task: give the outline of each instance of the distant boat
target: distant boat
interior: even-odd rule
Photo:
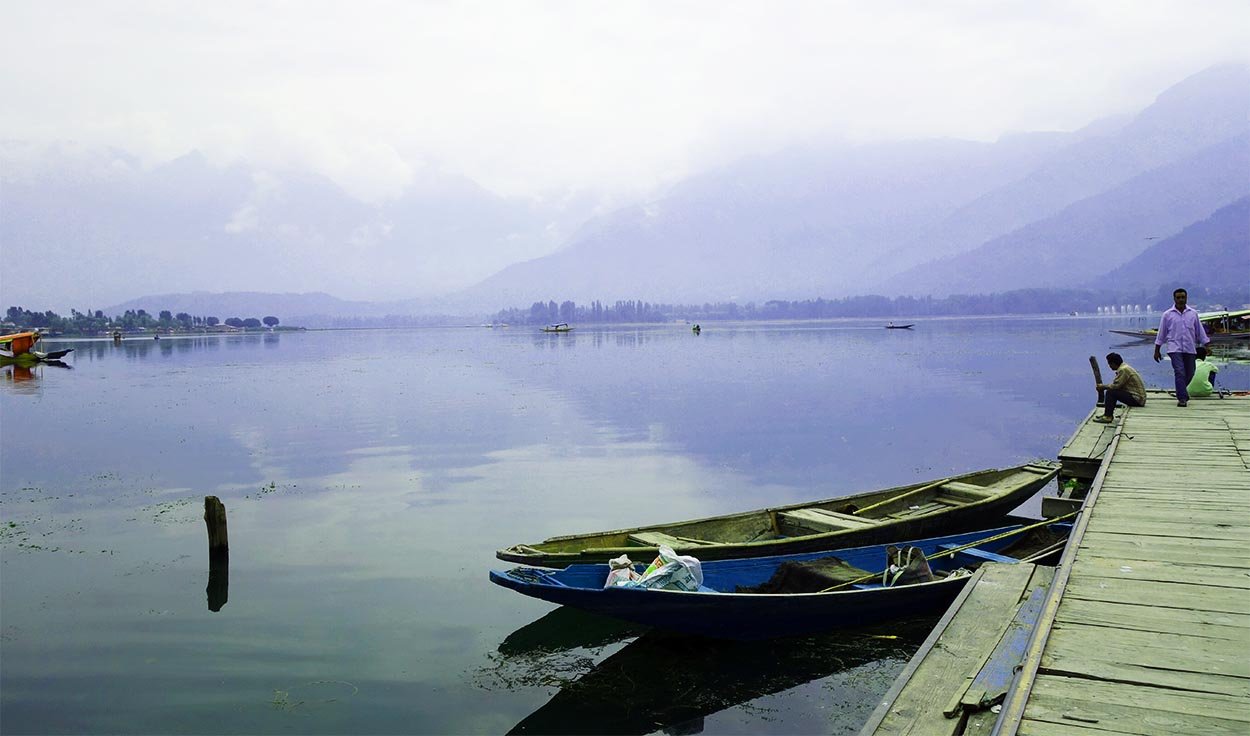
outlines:
[[[1070,526],[1058,522],[1053,532],[1040,538],[1031,535],[1037,525],[1017,526],[897,543],[909,561],[916,558],[910,549],[916,549],[927,573],[893,583],[886,565],[902,557],[892,557],[884,544],[829,552],[701,562],[702,582],[696,591],[604,586],[610,568],[608,564],[579,564],[555,571],[524,567],[488,573],[491,581],[531,597],[629,621],[698,636],[749,641],[817,633],[828,630],[941,610],[949,604],[971,578],[967,571],[986,561],[1013,563],[1050,558],[1063,549]],[[1017,551],[1011,547],[1018,542],[1027,548]]]
[[[1041,460],[1001,470],[986,470],[883,490],[705,518],[607,531],[553,537],[540,542],[516,545],[496,552],[498,559],[522,564],[554,568],[576,563],[602,563],[626,553],[634,559],[653,558],[661,544],[703,560],[765,556],[826,550],[970,530],[992,523],[1039,491],[1058,474],[1058,463]]]
[[[897,325],[891,322],[886,325],[886,329],[911,329],[914,325],[914,323],[905,324]]]
[[[558,323],[556,324],[551,324],[547,325],[542,328],[542,332],[568,332],[573,329],[568,323]]]

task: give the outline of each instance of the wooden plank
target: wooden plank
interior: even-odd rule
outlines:
[[[1250,704],[1245,699],[1212,693],[1184,692],[1126,686],[1118,683],[1050,676],[1043,676],[1038,679],[1026,710],[1026,718],[1061,725],[1073,725],[1072,714],[1079,714],[1083,721],[1114,732],[1134,734],[1157,733],[1173,736],[1241,736],[1250,731]]]
[[[1157,606],[1101,601],[1091,601],[1065,596],[1056,616],[1056,623],[1131,629],[1146,632],[1156,632],[1198,636],[1234,642],[1245,648],[1250,640],[1250,613],[1235,613],[1187,610],[1170,608],[1162,616]]]
[[[938,642],[927,650],[905,684],[884,709],[879,724],[870,732],[877,734],[908,734],[912,736],[930,736],[954,734],[960,720],[947,718],[941,713],[949,702],[961,697],[983,662],[994,649],[1021,599],[1030,588],[1034,566],[1022,564],[1007,565],[989,563],[978,571],[979,577],[942,631]]]
[[[1083,559],[1089,556],[1131,560],[1183,561],[1191,564],[1242,569],[1250,569],[1250,550],[1236,541],[1224,540],[1196,540],[1173,537],[1144,537],[1114,533],[1101,534],[1095,539],[1088,533],[1079,548],[1077,558]]]
[[[960,702],[962,709],[968,711],[982,710],[1001,702],[1014,678],[1015,670],[1023,658],[1026,646],[1039,616],[1047,589],[1045,584],[1036,584],[1028,598],[1018,609],[1015,616],[987,661],[976,675],[965,696]]]
[[[1065,598],[1074,597],[1086,600],[1157,606],[1166,609],[1192,610],[1231,613],[1242,613],[1247,610],[1243,594],[1230,594],[1226,591],[1212,592],[1202,586],[1151,581],[1131,582],[1100,578],[1081,578],[1072,578]],[[1161,611],[1159,615],[1166,615],[1167,611]]]
[[[1119,580],[1169,582],[1203,586],[1213,589],[1229,589],[1233,591],[1250,591],[1250,577],[1241,572],[1212,565],[1197,565],[1178,562],[1163,562],[1140,560],[1118,559],[1078,554],[1074,569],[1074,575],[1108,578]],[[1250,597],[1242,596],[1244,600],[1250,601]]]
[[[985,567],[977,570],[935,626],[929,635],[879,702],[860,732],[861,736],[869,736],[876,733],[886,718],[905,718],[911,716],[910,707],[906,702],[895,707],[901,693],[910,686],[913,676],[932,650],[937,647],[940,639],[984,574]]]
[[[1057,626],[1052,631],[1042,658],[1040,672],[1136,684],[1144,686],[1226,694],[1250,699],[1250,662],[1243,659],[1241,651],[1234,651],[1221,641],[1155,633],[1108,629],[1103,627]]]
[[[1020,723],[1017,732],[1021,736],[1119,736],[1120,732],[1098,728],[1093,724],[1078,722],[1074,720],[1070,720],[1061,725],[1043,721],[1028,720]]]
[[[1194,526],[1180,521],[1176,522],[1143,520],[1139,520],[1131,527],[1113,518],[1100,517],[1095,514],[1091,519],[1090,528],[1095,531],[1113,532],[1119,530],[1128,533],[1141,533],[1158,536],[1191,538],[1195,536]],[[1204,538],[1246,542],[1250,540],[1250,527],[1204,527],[1202,537]]]

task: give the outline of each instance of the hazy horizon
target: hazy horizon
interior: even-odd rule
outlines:
[[[286,171],[323,178],[363,204],[406,211],[426,200],[433,212],[461,213],[439,200],[448,190],[510,208],[490,232],[455,237],[456,223],[410,245],[402,268],[350,266],[336,279],[335,258],[389,238],[395,213],[332,238],[283,222],[291,235],[281,254],[228,282],[229,273],[197,282],[190,274],[210,256],[190,243],[159,259],[122,241],[98,252],[75,251],[72,259],[116,262],[116,271],[135,275],[131,294],[95,275],[61,280],[53,296],[6,278],[2,297],[30,304],[100,306],[156,292],[219,290],[325,291],[343,299],[429,297],[467,287],[509,264],[558,250],[590,217],[650,199],[681,180],[750,157],[798,146],[837,147],[876,141],[947,138],[989,142],[1017,132],[1072,131],[1105,118],[1139,111],[1164,89],[1211,65],[1250,62],[1250,6],[1240,2],[1126,3],[829,3],[628,4],[462,2],[269,5],[234,3],[172,7],[133,3],[8,6],[0,30],[1,152],[10,177],[22,177],[49,152],[117,149],[137,158],[121,165],[145,173],[195,151],[213,168],[249,167],[249,200],[213,227],[233,233],[256,227],[256,207],[282,197],[273,184]],[[16,243],[0,243],[11,260]]]

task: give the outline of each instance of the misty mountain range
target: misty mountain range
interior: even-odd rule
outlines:
[[[304,173],[215,167],[195,153],[147,171],[125,152],[60,147],[36,151],[12,142],[0,147],[0,242],[9,254],[27,254],[44,284],[77,276],[96,284],[99,304],[206,314],[351,315],[478,313],[549,300],[637,299],[673,303],[828,298],[865,294],[936,296],[1038,287],[1153,288],[1177,280],[1245,286],[1250,243],[1250,66],[1210,67],[1163,92],[1148,108],[1069,133],[1015,134],[992,143],[940,140],[883,143],[835,149],[789,149],[688,178],[655,200],[595,215],[602,203],[591,194],[546,202],[500,198],[461,178],[428,172],[400,199],[379,205],[355,201],[326,178]],[[457,271],[468,288],[439,296],[420,277],[435,265]],[[6,303],[35,302],[9,277],[2,286]],[[497,263],[501,270],[484,278],[481,263]],[[161,294],[121,303],[125,293]],[[350,303],[327,295],[362,294]]]

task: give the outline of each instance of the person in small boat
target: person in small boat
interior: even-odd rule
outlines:
[[[1156,363],[1161,361],[1161,349],[1165,349],[1172,364],[1178,406],[1186,407],[1188,399],[1187,386],[1194,376],[1196,360],[1196,348],[1210,342],[1196,310],[1187,306],[1187,292],[1183,287],[1173,291],[1174,305],[1163,313],[1156,338],[1153,357]]]
[[[1146,402],[1146,394],[1144,384],[1137,371],[1124,362],[1121,355],[1113,351],[1106,356],[1107,365],[1115,372],[1115,377],[1110,384],[1098,384],[1097,388],[1104,391],[1104,411],[1101,416],[1095,417],[1093,421],[1101,423],[1109,423],[1113,421],[1115,408],[1118,402],[1131,407],[1143,407]]]
[[[1196,347],[1196,358],[1194,375],[1187,386],[1187,394],[1192,397],[1200,397],[1211,396],[1214,391],[1214,381],[1218,369],[1214,364],[1207,360],[1208,354],[1206,347]]]

